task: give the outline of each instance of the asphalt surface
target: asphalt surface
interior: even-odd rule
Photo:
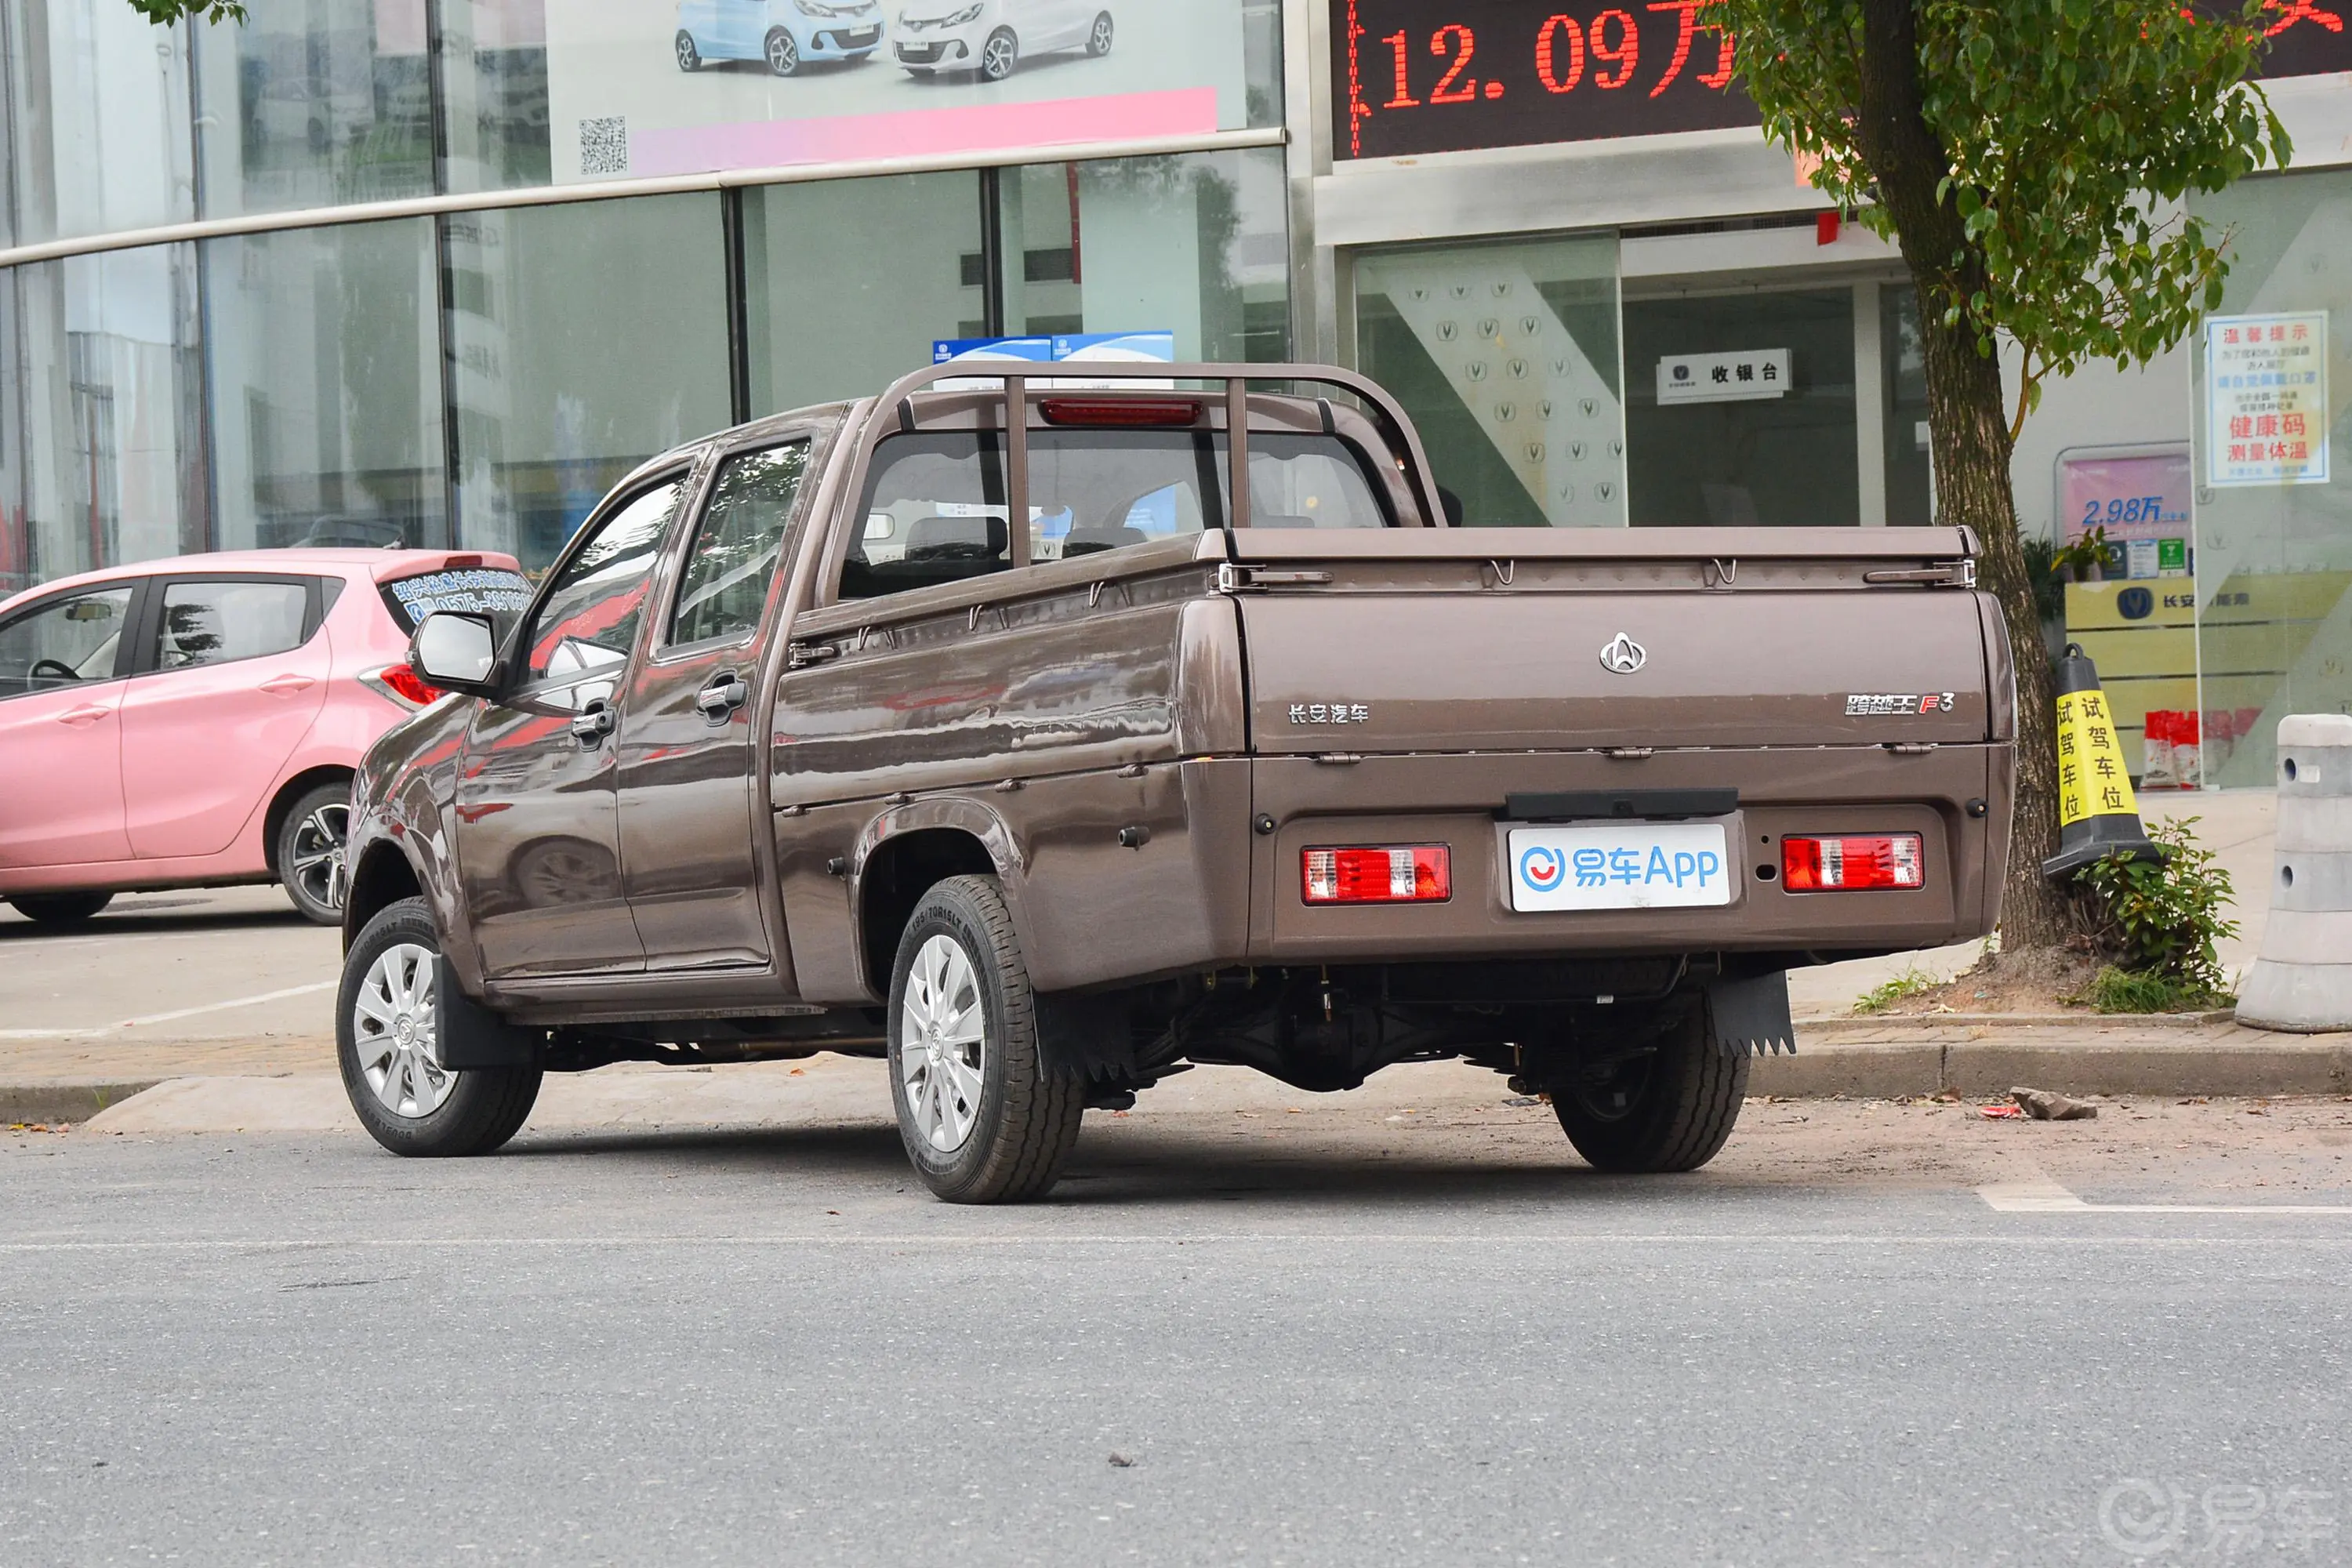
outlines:
[[[1541,1106],[1515,1105],[1467,1069],[1399,1069],[1356,1096],[1310,1099],[1235,1074],[1090,1123],[1054,1201],[1006,1211],[941,1206],[910,1180],[887,1121],[854,1102],[863,1064],[837,1064],[803,1121],[724,1128],[537,1126],[494,1160],[402,1163],[354,1133],[188,1134],[103,1128],[0,1137],[0,1562],[1601,1563],[2345,1562],[2352,1469],[2346,1279],[2352,1267],[2352,1103],[2105,1106],[2100,1121],[1999,1127],[1963,1107],[1752,1103],[1722,1160],[1687,1179],[1604,1179],[1575,1162]]]

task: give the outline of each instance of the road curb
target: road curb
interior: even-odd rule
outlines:
[[[1991,1026],[2033,1028],[2144,1028],[2166,1030],[2212,1028],[2234,1022],[2234,1009],[2179,1014],[2101,1014],[2086,1010],[2059,1014],[2001,1014],[1965,1013],[1870,1015],[1846,1014],[1797,1019],[1799,1028],[1809,1033],[1824,1030],[1871,1031],[1915,1029],[1932,1030],[1960,1026]]]
[[[62,1124],[84,1122],[103,1110],[156,1086],[162,1079],[89,1081],[46,1081],[0,1083],[0,1127],[22,1123]]]
[[[2004,1037],[1972,1040],[1804,1040],[1797,1055],[1761,1058],[1752,1069],[1749,1092],[1793,1098],[1914,1098],[1948,1091],[1967,1097],[2004,1095],[2013,1086],[2026,1085],[2072,1094],[2202,1096],[2219,1098],[2352,1094],[2352,1035],[2295,1039],[2257,1036],[2249,1040],[2035,1039],[2018,1030]]]

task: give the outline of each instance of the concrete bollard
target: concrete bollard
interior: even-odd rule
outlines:
[[[2316,1033],[2352,1030],[2352,714],[2286,716],[2278,726],[2278,813],[2271,911],[2259,958],[2242,986],[2237,1018],[2248,1026],[2284,1032]]]

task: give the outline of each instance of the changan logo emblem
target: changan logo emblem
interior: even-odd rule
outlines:
[[[1613,674],[1628,675],[1637,672],[1645,666],[1647,658],[1646,648],[1622,632],[1600,652],[1600,662],[1603,668]]]

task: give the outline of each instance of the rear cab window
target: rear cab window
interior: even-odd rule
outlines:
[[[1231,515],[1229,449],[1223,434],[1205,429],[1045,428],[1029,433],[1029,519],[1031,560],[1041,563],[1074,558],[1224,528]],[[1013,566],[1003,439],[1001,432],[966,430],[895,434],[877,443],[843,576],[840,598],[861,599],[984,576]],[[1248,457],[1251,526],[1300,529],[1377,529],[1394,523],[1356,447],[1336,435],[1251,432]]]

